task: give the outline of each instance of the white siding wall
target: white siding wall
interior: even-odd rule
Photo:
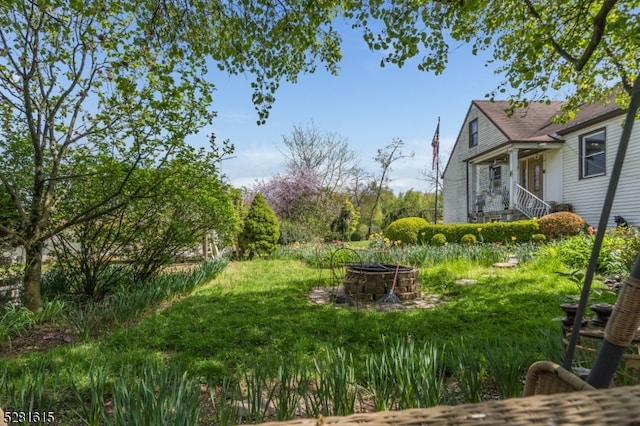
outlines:
[[[481,111],[472,104],[466,117],[450,157],[443,179],[443,223],[460,223],[468,221],[468,208],[475,212],[475,194],[489,188],[489,167],[482,167],[478,171],[476,167],[470,167],[468,177],[470,181],[467,185],[467,164],[464,160],[481,153],[491,148],[506,142],[506,138]],[[478,118],[478,137],[479,141],[477,147],[469,148],[469,123]]]
[[[458,142],[456,142],[443,177],[443,223],[467,222],[467,216],[466,212],[467,208],[467,191],[466,187],[467,171],[466,172],[467,163],[462,161],[462,157]]]
[[[563,192],[564,187],[563,186],[564,179],[563,172],[563,149],[556,149],[552,150],[544,151],[544,189],[543,187],[544,200],[548,202],[553,201],[559,203],[563,202],[564,197]]]
[[[598,226],[605,196],[609,182],[622,130],[621,119],[617,118],[606,122],[586,128],[567,136],[563,149],[563,164],[564,174],[563,189],[564,195],[563,202],[572,204],[575,212],[580,215],[592,226]],[[640,226],[640,166],[640,122],[636,121],[619,183],[616,191],[616,195],[612,208],[611,216],[608,223],[608,228],[615,226],[613,216],[621,214],[631,225]],[[606,175],[584,179],[579,179],[579,136],[598,129],[606,127]]]

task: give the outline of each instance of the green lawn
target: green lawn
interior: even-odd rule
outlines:
[[[313,365],[314,360],[336,353],[347,358],[353,380],[365,388],[371,384],[369,364],[373,358],[407,342],[423,348],[429,345],[442,351],[441,367],[448,381],[465,370],[463,354],[484,363],[483,384],[491,383],[489,362],[492,354],[503,354],[500,363],[517,362],[519,375],[532,362],[539,359],[559,360],[563,357],[559,321],[559,295],[576,291],[576,285],[554,272],[560,266],[549,260],[526,262],[516,268],[506,269],[483,266],[466,261],[456,261],[420,268],[420,285],[423,292],[438,294],[447,301],[432,309],[382,313],[377,311],[337,308],[332,305],[317,305],[309,303],[308,292],[314,287],[331,285],[329,270],[311,267],[299,260],[278,259],[231,262],[217,278],[161,310],[151,313],[135,324],[120,329],[98,339],[64,346],[45,353],[27,353],[1,360],[0,395],[12,391],[6,386],[19,380],[24,371],[44,371],[49,390],[42,403],[56,403],[66,419],[62,424],[74,424],[71,419],[87,418],[78,407],[78,399],[89,400],[91,393],[91,373],[106,368],[107,382],[116,381],[123,371],[139,371],[152,364],[156,370],[176,368],[195,382],[205,384],[211,389],[230,383],[248,383],[250,374],[258,374],[266,364]],[[462,278],[478,280],[476,284],[462,285],[455,282]],[[213,417],[220,421],[220,413],[199,423],[214,424]],[[71,392],[73,382],[80,393]]]

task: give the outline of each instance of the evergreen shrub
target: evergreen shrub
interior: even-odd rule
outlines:
[[[408,217],[399,219],[391,223],[386,229],[384,233],[385,237],[392,241],[400,241],[404,244],[416,244],[418,241],[418,234],[420,230],[429,224],[429,222],[422,218],[418,217]]]
[[[256,194],[250,208],[247,216],[244,221],[244,228],[238,238],[238,242],[242,257],[246,256],[250,259],[257,255],[268,255],[277,249],[280,232],[278,218],[261,194]]]

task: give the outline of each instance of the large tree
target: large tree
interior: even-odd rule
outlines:
[[[353,170],[356,165],[357,157],[354,151],[349,147],[347,139],[335,132],[323,132],[312,122],[305,127],[294,125],[291,135],[283,137],[283,143],[287,149],[284,153],[286,159],[284,165],[288,174],[294,175],[303,170],[316,176],[320,186],[328,198],[338,190],[343,189],[353,174]]]
[[[574,0],[540,1],[531,0],[451,1],[427,1],[409,2],[402,0],[379,1],[375,0],[356,0],[349,3],[346,15],[354,19],[354,26],[362,27],[365,39],[371,48],[386,52],[381,64],[392,63],[401,66],[410,58],[421,56],[418,67],[426,71],[441,72],[446,68],[449,51],[460,43],[472,44],[474,52],[486,49],[497,64],[497,72],[504,74],[506,78],[503,84],[490,93],[489,97],[502,96],[514,89],[511,93],[514,108],[533,100],[550,99],[559,91],[569,99],[566,108],[570,115],[584,102],[605,100],[614,92],[618,93],[618,100],[624,106],[628,101],[633,83],[640,69],[638,50],[640,43],[640,20],[638,16],[639,0]],[[376,20],[380,25],[371,25]]]
[[[41,306],[40,284],[43,247],[47,240],[74,225],[97,218],[118,208],[130,196],[141,196],[138,190],[126,185],[137,167],[162,168],[168,158],[181,149],[185,137],[211,121],[213,114],[209,109],[211,86],[200,79],[203,61],[174,54],[135,23],[135,9],[125,2],[11,2],[0,9],[0,124],[3,130],[0,140],[0,180],[19,219],[15,225],[0,223],[0,235],[25,249],[25,264],[23,301],[29,309],[36,310]],[[90,205],[79,207],[65,218],[55,213],[75,184],[87,179],[97,179],[114,182]]]

